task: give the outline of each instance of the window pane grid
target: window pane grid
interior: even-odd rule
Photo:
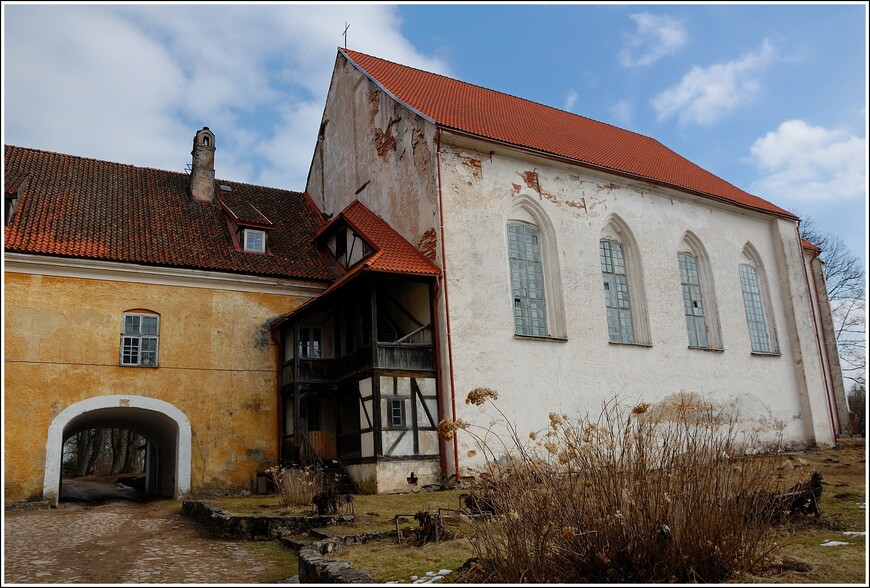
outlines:
[[[770,346],[763,306],[761,292],[756,269],[748,264],[740,264],[740,278],[749,330],[752,350],[758,352],[770,352]]]
[[[123,330],[121,342],[120,364],[124,366],[139,366],[156,367],[158,361],[159,317],[154,315],[125,315],[123,321]]]
[[[616,241],[601,240],[600,245],[600,257],[604,286],[609,338],[612,342],[625,343],[634,343],[634,335],[629,288],[622,245]]]
[[[695,256],[690,253],[678,253],[678,261],[681,278],[681,284],[689,343],[689,347],[699,347],[704,348],[709,347],[702,295],[700,285],[700,277]]]
[[[508,223],[508,238],[512,293],[514,301],[515,334],[533,336],[547,336],[545,293],[543,274],[543,266],[538,227],[523,223]]]
[[[244,251],[265,252],[265,231],[246,229],[244,231]]]

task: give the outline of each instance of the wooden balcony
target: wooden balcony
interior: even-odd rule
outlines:
[[[434,347],[430,344],[388,343],[377,343],[377,362],[373,365],[371,346],[362,347],[340,358],[320,358],[316,359],[300,358],[286,362],[282,365],[282,384],[300,383],[313,384],[325,384],[336,383],[346,377],[374,368],[402,371],[415,371],[432,372],[436,371]]]
[[[378,354],[377,367],[384,369],[407,371],[431,371],[436,369],[435,362],[434,347],[430,344],[382,343],[378,343]]]

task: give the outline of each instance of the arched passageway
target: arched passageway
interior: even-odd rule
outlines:
[[[81,431],[92,429],[107,428],[127,429],[136,432],[147,440],[145,462],[146,494],[177,498],[185,496],[190,491],[191,430],[189,421],[183,412],[167,402],[147,397],[120,395],[89,398],[69,406],[54,418],[49,427],[46,445],[46,456],[43,493],[44,498],[57,502],[60,496],[60,491],[63,443],[70,437]]]

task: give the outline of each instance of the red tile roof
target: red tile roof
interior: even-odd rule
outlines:
[[[335,290],[363,271],[374,271],[384,273],[396,273],[421,276],[436,276],[440,274],[439,268],[393,229],[358,200],[354,200],[335,218],[318,233],[319,237],[329,233],[332,228],[343,221],[374,248],[375,252],[347,270],[345,274],[329,287],[324,293]]]
[[[269,232],[269,245],[272,255],[259,255],[235,251],[222,210],[216,204],[193,202],[187,192],[189,177],[185,174],[11,146],[5,146],[5,191],[14,191],[22,177],[30,176],[11,225],[5,228],[5,251],[281,277],[330,281],[340,276],[340,268],[328,254],[318,250],[312,238],[326,222],[307,194],[220,180],[216,182],[231,187],[233,201],[248,203],[275,225]],[[223,194],[216,185],[216,196]]]
[[[821,250],[818,246],[805,239],[801,239],[801,244],[804,249],[808,249],[813,251],[820,252]]]
[[[453,79],[391,62],[351,50],[338,49],[358,68],[400,101],[446,129],[451,129],[486,139],[502,142],[619,173],[686,190],[751,209],[797,219],[797,216],[769,202],[746,192],[703,169],[651,138],[581,116]]]
[[[327,225],[321,228],[314,240],[320,242],[343,222],[374,248],[374,253],[347,269],[345,273],[316,298],[310,300],[273,322],[272,329],[337,290],[364,272],[373,272],[434,277],[440,275],[440,269],[386,223],[358,200],[354,200]]]

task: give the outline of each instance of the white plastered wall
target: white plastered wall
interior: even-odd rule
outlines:
[[[498,405],[523,435],[546,427],[551,410],[569,414],[596,413],[604,401],[615,396],[627,402],[662,402],[682,393],[696,394],[724,409],[734,409],[749,429],[770,440],[781,434],[785,441],[796,445],[833,442],[816,344],[803,266],[793,222],[661,188],[513,152],[464,139],[444,140],[440,156],[445,221],[454,373],[458,416],[486,428],[501,418],[494,410],[464,404],[464,396],[475,387],[485,386],[499,391]],[[554,227],[565,307],[567,341],[518,338],[514,336],[505,225],[516,198],[533,198],[547,214]],[[606,223],[615,213],[631,230],[641,254],[651,347],[611,344],[608,340],[598,241]],[[689,230],[705,247],[715,285],[723,351],[689,350],[676,252]],[[781,355],[752,354],[738,271],[741,254],[749,243],[763,260]],[[465,456],[476,448],[468,435],[461,437],[459,452],[463,467],[477,462]]]

